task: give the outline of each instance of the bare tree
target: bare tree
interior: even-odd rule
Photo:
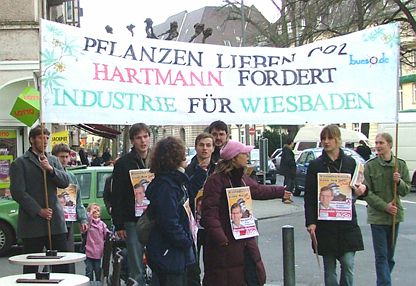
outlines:
[[[416,36],[416,1],[412,0],[401,1],[397,0],[334,0],[330,1],[324,0],[282,0],[280,7],[275,0],[270,0],[276,8],[276,14],[281,15],[275,23],[269,23],[264,17],[254,16],[250,11],[257,11],[255,7],[241,7],[241,2],[237,0],[224,0],[224,7],[231,7],[227,20],[239,20],[243,19],[257,30],[257,44],[278,47],[285,47],[298,46],[313,42],[320,39],[343,35],[377,25],[395,22],[401,22],[401,39],[413,39],[407,42],[402,40],[401,49],[401,60],[404,64],[415,67],[414,57],[416,45],[414,40]]]

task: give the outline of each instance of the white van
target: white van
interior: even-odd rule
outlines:
[[[410,174],[410,178],[412,178],[413,172],[416,171],[416,143],[414,139],[414,136],[416,132],[416,111],[410,110],[406,111],[399,112],[398,137],[397,142],[396,141],[396,123],[384,123],[378,125],[378,133],[385,132],[389,133],[393,138],[393,153],[395,153],[396,148],[396,144],[398,142],[397,155],[398,157],[406,161]]]
[[[297,134],[294,139],[294,152],[297,156],[301,151],[309,148],[313,148],[320,147],[320,134],[325,125],[320,126],[305,126],[300,128]],[[342,145],[344,147],[349,147],[347,146],[353,147],[357,146],[360,140],[362,140],[368,144],[368,139],[363,133],[352,130],[349,130],[344,128],[340,128],[341,133]]]

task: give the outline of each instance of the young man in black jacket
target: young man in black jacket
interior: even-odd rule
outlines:
[[[128,262],[129,276],[137,281],[139,286],[145,286],[143,259],[144,247],[140,244],[136,230],[136,223],[139,217],[136,217],[134,192],[130,177],[129,171],[135,169],[148,169],[150,164],[150,129],[145,123],[136,123],[131,126],[129,130],[129,136],[132,146],[131,151],[120,158],[115,164],[112,176],[113,180],[112,189],[112,217],[114,226],[118,236],[126,241],[128,256]]]
[[[185,171],[190,179],[188,187],[189,199],[191,210],[196,219],[198,226],[196,255],[197,259],[196,263],[188,268],[187,272],[188,286],[200,285],[200,272],[199,263],[200,251],[205,239],[204,229],[200,226],[199,221],[202,213],[198,212],[198,207],[194,204],[199,190],[203,187],[207,177],[215,170],[215,164],[211,157],[214,150],[214,137],[210,134],[205,132],[198,135],[195,140],[195,147],[197,154],[192,159],[189,165],[186,167]],[[201,198],[203,197],[199,197],[198,202]]]

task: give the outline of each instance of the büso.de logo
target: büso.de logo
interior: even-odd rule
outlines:
[[[353,55],[349,55],[349,64],[352,65],[367,65],[384,64],[389,63],[389,58],[384,56],[386,55],[383,53],[380,55],[376,55],[365,57],[356,57]]]

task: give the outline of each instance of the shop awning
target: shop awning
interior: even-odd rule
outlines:
[[[117,136],[121,134],[121,132],[110,127],[104,125],[98,124],[78,124],[77,126],[85,131],[98,136],[111,139],[115,139]]]
[[[400,79],[400,84],[402,84],[416,82],[416,74],[408,74],[410,75],[401,76]]]

